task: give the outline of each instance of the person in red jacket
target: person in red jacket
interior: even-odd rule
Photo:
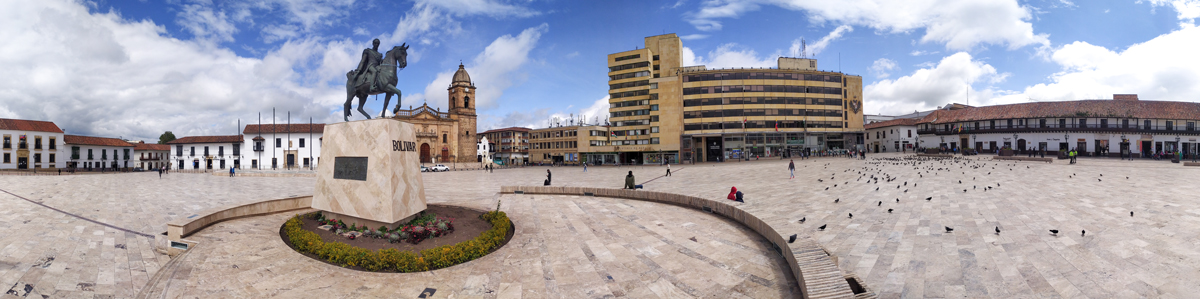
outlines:
[[[740,202],[744,202],[742,198],[743,194],[743,193],[737,190],[736,187],[731,187],[731,191],[729,195],[728,194],[727,199],[736,201]]]

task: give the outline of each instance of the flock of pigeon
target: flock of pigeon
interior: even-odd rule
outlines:
[[[931,179],[939,176],[943,172],[961,172],[950,182],[960,184],[971,184],[971,189],[963,188],[962,193],[978,190],[985,192],[1002,187],[998,181],[993,187],[990,183],[982,185],[973,182],[978,182],[979,177],[971,177],[970,181],[964,182],[967,167],[971,170],[983,170],[990,167],[984,176],[990,176],[994,171],[1003,171],[1005,167],[1009,171],[1013,171],[1017,164],[1004,164],[982,160],[957,157],[951,158],[934,158],[910,156],[893,158],[874,158],[864,166],[856,169],[852,168],[844,170],[842,174],[852,176],[857,175],[853,182],[858,183],[879,185],[882,181],[887,186],[877,187],[873,191],[878,192],[880,188],[887,187],[898,178],[889,173],[884,171],[884,166],[904,166],[911,167],[918,175],[918,179],[924,179],[924,174],[931,174]],[[832,186],[823,188],[827,191],[831,188],[848,187],[852,181],[837,182],[837,173],[831,173],[828,179]],[[908,193],[909,181],[896,185],[897,190],[904,188],[903,193]],[[1050,233],[1056,237],[1060,231],[1056,229],[1049,229]],[[944,229],[948,233],[954,232],[954,228],[945,225]],[[822,232],[827,228],[827,224],[823,224],[816,228]],[[1001,234],[1001,229],[997,226],[994,231],[997,235]],[[808,217],[803,217],[797,221],[804,224]],[[789,243],[793,242],[797,235],[789,236]],[[877,201],[877,207],[882,208],[883,200]],[[827,179],[819,178],[817,183],[825,183]],[[892,214],[895,208],[888,208],[887,213]],[[935,199],[931,196],[924,199],[928,202]],[[841,199],[836,197],[834,204],[840,203]],[[1081,230],[1081,236],[1086,236],[1086,230]],[[828,171],[829,162],[822,166]],[[916,187],[918,183],[914,181],[910,187]],[[900,198],[895,198],[896,205],[900,203]],[[853,213],[848,213],[848,218],[853,219]],[[1073,178],[1078,175],[1073,173],[1069,178]],[[1130,211],[1130,217],[1134,217],[1134,212]],[[1101,182],[1102,178],[1096,178]],[[1002,169],[996,170],[997,166]],[[1103,173],[1098,176],[1103,177]]]

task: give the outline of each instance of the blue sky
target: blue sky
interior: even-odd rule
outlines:
[[[602,118],[607,109],[606,54],[640,47],[644,36],[673,32],[684,38],[685,64],[713,67],[771,67],[778,56],[794,56],[802,37],[821,68],[863,76],[866,113],[900,114],[969,100],[973,105],[1106,98],[1115,93],[1138,93],[1143,100],[1197,101],[1200,97],[1200,31],[1194,24],[1200,13],[1200,0],[1082,1],[1052,0],[857,0],[835,1],[768,0],[564,1],[445,0],[441,1],[315,0],[20,1],[0,0],[0,70],[0,117],[56,121],[67,133],[152,140],[168,129],[178,136],[235,134],[237,122],[270,122],[272,107],[281,123],[290,110],[293,122],[340,122],[346,75],[373,37],[382,39],[381,49],[409,43],[409,66],[398,73],[404,106],[425,104],[445,109],[449,79],[461,60],[476,83],[480,130],[508,126],[544,126],[548,118],[582,114]],[[383,101],[371,99],[365,109],[377,116]]]

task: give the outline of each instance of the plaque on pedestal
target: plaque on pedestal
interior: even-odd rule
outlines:
[[[321,154],[321,161],[318,165],[316,186],[312,203],[312,208],[324,211],[327,218],[341,219],[348,224],[367,225],[372,228],[383,226],[392,228],[427,208],[413,124],[393,119],[377,119],[329,124],[325,126]]]

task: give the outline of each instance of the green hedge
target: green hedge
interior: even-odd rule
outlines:
[[[284,230],[288,240],[297,251],[312,254],[331,263],[347,267],[361,267],[370,271],[407,272],[418,272],[444,268],[476,259],[485,255],[500,245],[513,227],[505,213],[493,211],[483,214],[481,218],[492,223],[492,228],[473,240],[424,250],[418,255],[410,251],[401,251],[394,249],[384,249],[375,251],[359,248],[340,242],[325,242],[315,233],[302,229],[301,215],[296,215],[285,223]]]

